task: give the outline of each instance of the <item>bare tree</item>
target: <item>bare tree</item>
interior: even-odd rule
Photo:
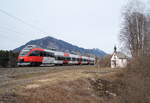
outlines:
[[[150,56],[150,14],[149,16],[150,13],[147,13],[147,20],[145,25],[146,25],[145,32],[144,45],[144,49],[143,47],[144,51],[144,55],[149,56]]]
[[[124,46],[128,48],[133,58],[134,57],[141,56],[142,54],[142,56],[146,54],[148,52],[146,51],[149,47],[147,46],[149,45],[148,41],[150,40],[149,29],[148,27],[150,26],[149,24],[150,22],[147,20],[150,20],[147,16],[145,12],[143,6],[144,8],[144,4],[140,3],[142,2],[137,1],[135,2],[131,2],[125,7],[125,11],[123,13],[123,24],[121,28],[120,38],[121,42],[125,45]]]

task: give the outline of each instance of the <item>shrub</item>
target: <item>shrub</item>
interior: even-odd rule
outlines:
[[[150,79],[150,57],[140,57],[138,58],[137,58],[131,62],[127,68],[127,70],[123,77],[122,79],[121,77],[121,79],[124,84],[124,87],[126,88],[122,89],[120,96],[121,95],[119,102],[120,103],[150,103],[150,81],[149,83]]]
[[[111,55],[106,55],[108,56],[104,56],[104,57],[100,59],[99,63],[101,67],[110,67],[111,57]]]
[[[11,51],[5,51],[1,50],[0,53],[0,67],[15,67],[16,65],[18,53],[15,53]]]

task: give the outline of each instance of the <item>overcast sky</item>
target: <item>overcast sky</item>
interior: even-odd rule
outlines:
[[[121,14],[122,8],[127,2],[127,0],[0,0],[0,49],[13,49],[22,45],[28,42],[28,41],[40,38],[47,36],[51,36],[68,42],[81,47],[88,48],[98,48],[105,51],[105,52],[109,53],[113,52],[113,48],[115,44],[119,46],[118,40],[118,36],[120,28]]]

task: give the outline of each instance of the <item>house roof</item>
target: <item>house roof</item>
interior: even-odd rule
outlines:
[[[118,58],[123,59],[127,59],[128,58],[124,53],[120,52],[115,52],[115,54]]]

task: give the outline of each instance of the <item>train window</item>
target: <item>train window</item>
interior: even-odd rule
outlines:
[[[40,56],[44,57],[42,56],[44,56],[44,52],[42,50],[40,53]]]
[[[54,53],[47,52],[49,57],[54,57]]]
[[[58,56],[57,55],[56,60],[64,60],[64,57],[60,56]]]
[[[76,58],[72,58],[72,61],[76,61]]]
[[[69,57],[65,57],[65,61],[66,60],[70,61],[72,59]]]
[[[60,57],[60,60],[64,60],[64,57]]]
[[[32,51],[29,56],[40,56],[40,51]]]
[[[46,53],[45,51],[46,57],[50,57],[50,55],[47,51]]]
[[[50,57],[50,55],[47,51],[46,53],[46,57]]]
[[[24,50],[20,52],[19,56],[24,56],[28,54],[29,50]]]
[[[46,57],[47,57],[47,53],[45,52],[43,52],[43,56]]]
[[[77,61],[77,58],[75,58],[75,61]]]
[[[59,60],[59,58],[55,56],[55,59],[58,60]]]
[[[71,58],[72,61],[76,61],[74,59],[76,58]]]
[[[54,53],[49,53],[50,57],[54,57]]]
[[[45,53],[44,51],[40,53],[40,56],[49,57],[54,57],[54,53],[46,52]]]
[[[43,56],[41,57],[46,56],[46,53],[44,51],[40,51],[40,56]]]
[[[77,58],[77,61],[81,61],[81,58]]]
[[[44,57],[46,56],[46,52],[43,51],[42,54],[43,58]]]

